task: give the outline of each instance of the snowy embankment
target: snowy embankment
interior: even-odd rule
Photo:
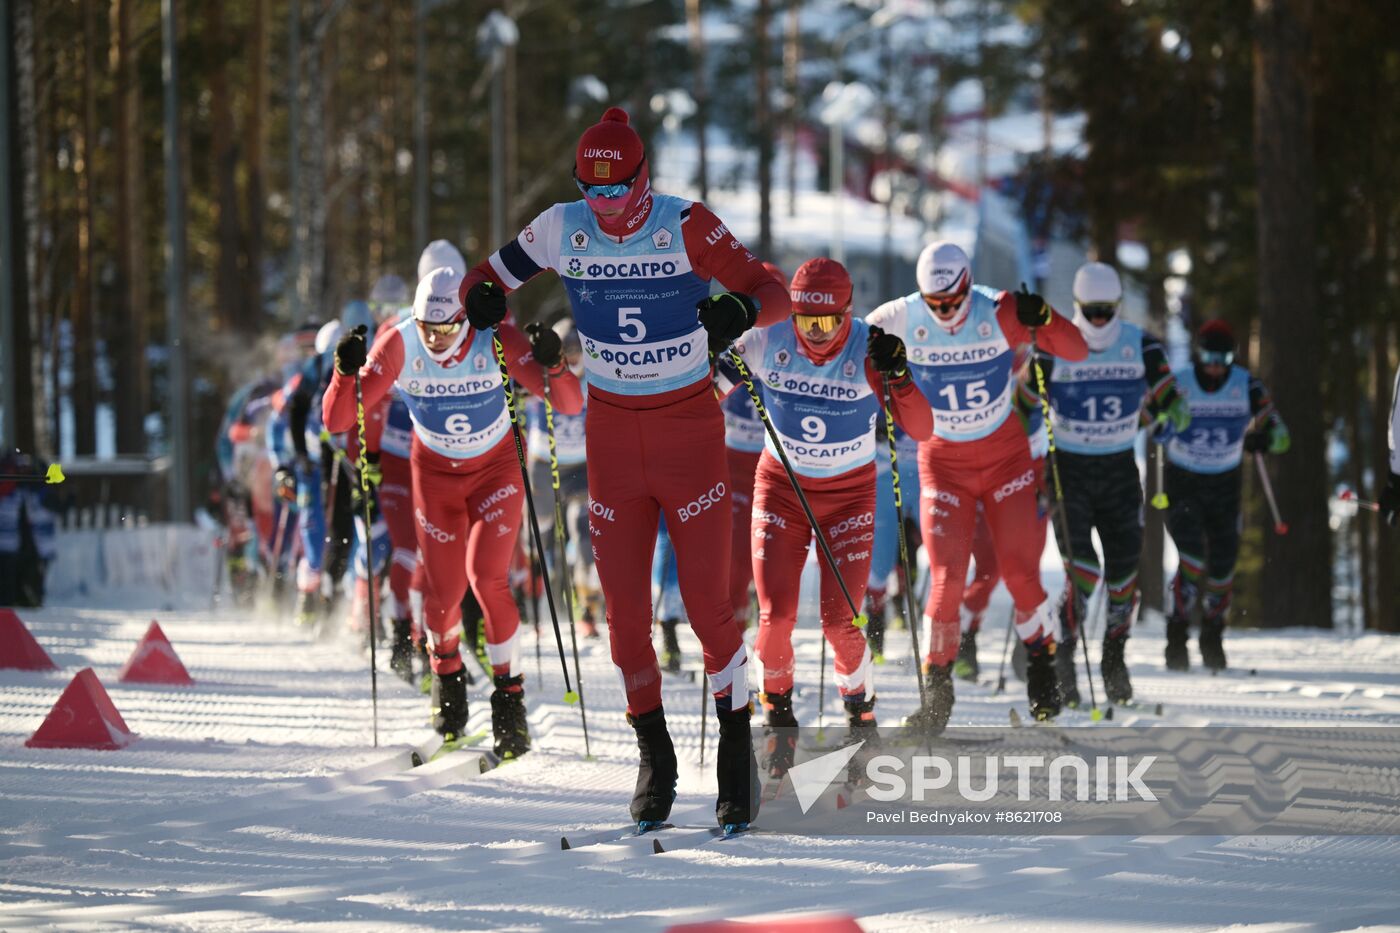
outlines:
[[[385,672],[380,675],[380,748],[371,748],[367,664],[348,641],[317,642],[290,625],[229,611],[161,612],[155,615],[198,683],[187,690],[118,684],[115,675],[153,615],[135,610],[53,608],[23,613],[30,629],[62,670],[55,673],[0,672],[0,927],[242,929],[549,929],[580,922],[600,929],[659,928],[686,921],[814,911],[854,914],[866,930],[994,928],[1352,929],[1400,922],[1400,841],[1390,837],[913,837],[820,839],[760,834],[658,855],[615,846],[558,851],[560,833],[620,825],[635,777],[635,751],[604,641],[584,644],[584,674],[593,759],[585,761],[577,711],[566,706],[552,641],[545,643],[538,675],[531,633],[523,645],[536,750],[520,762],[481,775],[468,755],[409,770],[405,749],[426,739],[426,700]],[[1165,706],[1161,717],[1119,709],[1117,724],[1400,724],[1400,637],[1349,638],[1310,630],[1230,634],[1231,671],[1219,677],[1163,671],[1161,619],[1148,619],[1127,651],[1139,697]],[[138,740],[116,752],[41,750],[22,747],[74,672],[93,666]],[[700,826],[711,823],[714,730],[700,771],[700,685],[683,675],[668,679],[665,703],[684,769],[675,822]],[[981,650],[982,685],[960,685],[954,724],[1002,725],[1012,704],[1025,708],[1019,682],[1003,697],[993,691],[1007,609],[994,602]],[[880,715],[892,723],[917,704],[903,630],[890,632],[891,661],[879,670]],[[804,724],[816,721],[818,644],[810,624],[798,631],[798,713]],[[471,694],[473,729],[486,726],[489,706],[480,676]],[[1086,713],[1070,712],[1063,722],[1093,728]],[[686,635],[686,666],[694,665],[697,645]],[[829,694],[826,722],[840,714]]]

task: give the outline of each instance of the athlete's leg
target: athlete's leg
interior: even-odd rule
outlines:
[[[416,463],[412,473],[412,481],[416,535],[425,579],[424,600],[424,625],[432,652],[432,670],[437,674],[451,674],[463,668],[458,648],[460,638],[461,600],[468,584],[464,570],[467,555],[468,507],[462,477],[454,473],[442,473]]]
[[[874,522],[874,464],[852,472],[849,484],[808,495],[851,599],[858,609],[862,604],[871,558]],[[824,559],[820,559],[820,610],[823,632],[833,651],[836,683],[844,701],[851,702],[873,700],[876,692],[872,676],[872,657],[863,632],[853,624],[853,615],[837,580]]]
[[[960,625],[962,632],[979,632],[983,614],[1000,579],[1000,572],[995,550],[985,516],[979,503],[977,514],[971,552],[974,565],[972,581],[967,585],[963,599]]]
[[[471,588],[481,606],[485,623],[487,653],[495,675],[510,677],[518,666],[519,610],[510,589],[510,568],[523,518],[525,499],[517,461],[512,457],[501,457],[472,479],[467,501],[469,522],[465,565]]]
[[[1073,646],[1086,616],[1090,598],[1103,574],[1092,538],[1102,490],[1101,457],[1060,452],[1057,456],[1063,495],[1064,522],[1054,522],[1055,537],[1062,559],[1066,562],[1069,573],[1061,594],[1059,610],[1062,636],[1067,645]],[[1068,540],[1064,537],[1067,526]]]
[[[408,459],[389,455],[381,455],[383,480],[379,488],[380,505],[386,521],[393,549],[389,573],[389,584],[394,603],[392,616],[396,619],[406,619],[412,616],[409,592],[414,573],[417,567],[417,545],[412,500],[412,469]]]
[[[920,498],[922,538],[930,563],[931,585],[923,616],[925,662],[940,667],[953,663],[958,646],[960,631],[959,617],[975,524],[975,497],[965,484],[969,471],[958,466],[956,452],[935,454],[929,444],[919,449]]]
[[[1108,594],[1106,637],[1121,638],[1127,635],[1134,620],[1143,532],[1143,494],[1137,465],[1132,451],[1102,458],[1103,492],[1096,504],[1094,520],[1103,546]]]
[[[1205,512],[1203,524],[1206,543],[1206,582],[1202,601],[1203,619],[1222,626],[1227,622],[1232,599],[1233,581],[1240,543],[1241,519],[1240,503],[1241,495],[1241,475],[1239,469],[1228,473],[1210,477],[1204,485],[1213,508]]]
[[[1164,473],[1164,483],[1169,500],[1169,507],[1166,518],[1167,527],[1179,554],[1178,570],[1172,581],[1172,619],[1184,623],[1188,623],[1198,601],[1205,574],[1205,518],[1208,508],[1198,495],[1201,477],[1167,463]]]
[[[763,667],[763,690],[766,695],[789,693],[794,687],[794,662],[792,642],[799,602],[801,573],[811,544],[811,529],[784,473],[769,457],[762,459],[754,492],[753,510],[759,515],[752,524],[752,572],[759,603],[759,620],[755,649]]]
[[[747,624],[750,610],[749,592],[753,579],[750,541],[754,503],[755,475],[761,454],[727,449],[732,507],[731,556],[729,587],[731,610],[742,626]]]
[[[988,490],[981,498],[1002,575],[1015,607],[1015,625],[1017,633],[1033,654],[1050,644],[1060,640],[1059,621],[1052,609],[1041,582],[1039,566],[1043,549],[1044,535],[1039,513],[1039,470],[1026,450],[1004,458],[988,470]]]

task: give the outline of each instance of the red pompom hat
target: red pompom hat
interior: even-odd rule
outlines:
[[[620,108],[610,107],[601,119],[581,135],[576,150],[575,174],[578,181],[587,185],[610,185],[631,182],[630,188],[620,197],[585,197],[603,233],[620,239],[639,230],[651,212],[652,200],[644,147],[639,136],[629,124],[628,114]]]

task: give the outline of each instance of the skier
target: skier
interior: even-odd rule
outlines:
[[[1062,361],[1043,353],[1039,360],[1050,396],[1065,519],[1054,527],[1060,549],[1074,558],[1061,603],[1062,641],[1056,659],[1062,698],[1070,708],[1080,705],[1074,661],[1079,630],[1086,617],[1090,599],[1102,576],[1106,580],[1108,603],[1100,666],[1109,702],[1123,704],[1132,698],[1131,680],[1124,660],[1124,649],[1140,604],[1137,586],[1143,532],[1142,517],[1143,495],[1134,447],[1142,415],[1171,422],[1172,433],[1182,433],[1192,420],[1185,400],[1179,395],[1164,348],[1157,338],[1120,318],[1122,287],[1116,270],[1103,262],[1088,262],[1078,269],[1073,280],[1074,322],[1091,350],[1083,361]],[[1091,536],[1096,529],[1104,552],[1101,566]]]
[[[675,795],[676,763],[661,701],[661,678],[650,636],[649,566],[660,513],[664,508],[676,548],[687,615],[701,642],[720,725],[717,816],[720,825],[747,825],[756,766],[750,745],[746,650],[728,602],[730,511],[722,417],[711,383],[708,352],[721,351],[752,326],[781,321],[790,309],[787,293],[704,204],[652,193],[643,143],[620,108],[611,108],[579,138],[573,172],[583,200],[551,206],[471,272],[463,284],[465,303],[474,326],[490,326],[506,314],[504,294],[549,268],[561,274],[583,342],[589,381],[587,434],[592,542],[606,606],[613,660],[622,679],[642,759],[631,815],[643,825],[667,818]],[[710,295],[710,279],[718,278],[729,291]]]
[[[746,334],[734,345],[756,380],[765,384],[765,406],[819,526],[811,527],[770,439],[757,469],[754,495],[753,572],[760,607],[756,650],[764,666],[763,701],[769,729],[792,729],[798,725],[791,708],[794,677],[792,634],[796,621],[801,572],[815,533],[825,537],[855,606],[863,603],[874,537],[876,422],[885,402],[885,385],[896,420],[915,440],[926,440],[932,432],[932,413],[906,367],[903,341],[851,316],[852,282],[842,264],[819,257],[805,262],[794,275],[790,289],[793,313],[790,321]],[[820,614],[823,634],[833,649],[836,681],[851,729],[874,727],[876,693],[871,671],[871,652],[830,567],[821,560]],[[778,774],[791,765],[792,746],[769,767]]]
[[[953,702],[951,670],[959,645],[959,618],[978,501],[983,505],[1002,573],[1016,608],[1016,629],[1031,655],[1027,689],[1032,714],[1041,720],[1058,714],[1060,704],[1053,663],[1059,624],[1039,579],[1038,474],[1021,420],[1013,417],[1015,347],[1038,338],[1040,346],[1067,359],[1083,359],[1088,350],[1080,333],[1037,294],[1001,292],[972,284],[969,258],[959,246],[942,240],[924,247],[916,266],[918,291],[880,306],[867,320],[906,342],[913,377],[934,410],[934,437],[919,447],[923,535],[933,578],[924,617],[929,630],[925,662],[929,676],[924,705],[911,723],[936,733],[946,726]]]
[[[353,374],[360,373],[365,408],[377,406],[395,384],[413,416],[413,498],[419,548],[426,568],[425,619],[432,645],[434,728],[449,741],[461,738],[467,717],[465,673],[459,651],[460,604],[468,578],[483,604],[495,689],[491,698],[495,754],[503,758],[522,756],[530,747],[521,675],[516,672],[519,615],[506,576],[522,516],[524,498],[490,329],[467,326],[459,295],[462,276],[446,266],[433,271],[418,284],[412,318],[378,337],[366,360],[366,340],[358,331],[346,335],[337,346],[335,371],[323,403],[326,425],[332,430],[348,430],[357,422]],[[577,412],[581,402],[577,380],[563,367],[558,336],[540,324],[528,327],[529,339],[505,323],[498,330],[511,376],[538,393],[548,372],[557,406],[566,413]]]
[[[1222,634],[1228,620],[1240,534],[1241,464],[1244,453],[1284,454],[1291,446],[1290,434],[1261,381],[1235,362],[1236,344],[1232,330],[1223,320],[1205,321],[1197,333],[1192,365],[1176,373],[1177,391],[1185,397],[1191,415],[1188,431],[1177,433],[1173,424],[1162,425],[1161,435],[1167,439],[1164,485],[1169,502],[1166,524],[1179,553],[1178,570],[1172,584],[1172,611],[1167,623],[1166,666],[1172,670],[1188,670],[1187,630],[1198,601],[1202,612],[1198,643],[1205,668],[1217,672],[1227,667]]]
[[[1397,436],[1400,436],[1400,370],[1397,370],[1396,379],[1392,394],[1392,402],[1388,434],[1389,463],[1388,480],[1377,498],[1381,516],[1387,524],[1394,526],[1400,513],[1400,453],[1397,449]]]

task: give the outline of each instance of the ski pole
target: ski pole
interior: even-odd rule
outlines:
[[[822,554],[843,595],[852,615],[852,624],[859,628],[864,628],[868,621],[866,616],[858,610],[838,566],[788,458],[781,440],[768,414],[747,367],[738,353],[731,348],[727,352],[743,380],[757,413],[767,432],[791,485],[811,527]]]
[[[62,484],[66,479],[60,464],[56,462],[50,465],[43,476],[25,473],[9,474],[0,474],[0,481],[22,483],[43,483],[49,485]]]
[[[1254,452],[1254,459],[1258,474],[1273,518],[1275,534],[1279,536],[1287,535],[1289,528],[1288,524],[1282,520],[1278,508],[1267,471],[1265,467],[1262,453]]]
[[[541,657],[539,605],[535,587],[535,582],[537,570],[537,556],[533,540],[527,536],[528,546],[528,590],[526,602],[535,636],[536,675],[542,682],[542,661]]]
[[[996,694],[1001,694],[1005,692],[1006,682],[1005,670],[1010,650],[1012,632],[1014,628],[1015,609],[1014,603],[1008,617],[1008,621],[999,670]]]
[[[1036,328],[1031,327],[1031,359],[1037,380],[1037,386],[1044,424],[1047,432],[1048,452],[1056,501],[1056,513],[1064,545],[1064,559],[1068,591],[1066,608],[1072,623],[1078,623],[1074,616],[1075,604],[1073,570],[1074,564],[1062,486],[1058,465],[1057,451],[1053,430],[1052,415],[1045,384],[1043,369],[1038,358],[1038,350],[1036,340]],[[1084,663],[1091,696],[1091,721],[1100,721],[1104,715],[1097,703],[1086,633],[1081,630],[1080,639],[1083,646]]]
[[[1169,508],[1169,499],[1164,487],[1164,463],[1166,456],[1165,445],[1159,445],[1155,453],[1155,486],[1157,491],[1151,498],[1151,504],[1154,509],[1163,510]]]
[[[1381,508],[1378,502],[1358,497],[1354,491],[1349,489],[1345,489],[1335,497],[1339,501],[1353,505],[1361,509],[1365,509],[1374,512],[1379,513]]]
[[[536,516],[514,393],[497,325],[492,336],[494,353],[498,364],[511,424],[511,430],[527,502],[527,515],[536,549],[542,555],[544,548]],[[580,699],[572,684],[565,655],[560,627],[547,565],[542,564],[541,568],[544,580],[547,602],[550,613],[566,690],[563,700],[570,705],[579,703]]]
[[[914,576],[911,568],[907,538],[905,533],[902,506],[902,487],[899,474],[897,448],[888,381],[888,377],[882,376],[882,397],[887,439],[891,461],[891,473],[894,495],[895,529],[899,542],[899,554],[905,580],[901,588],[914,656],[914,667],[921,707],[926,704],[925,687],[922,669],[923,657],[919,646],[918,625],[915,620],[913,596]]]
[[[372,508],[369,478],[364,466],[367,448],[366,433],[366,421],[361,378],[357,368],[354,376],[358,445],[361,462],[359,470],[359,486],[362,503],[366,567],[369,583],[367,590],[367,603],[370,652],[370,669],[373,721],[373,746],[378,748],[377,709],[377,649],[376,581],[372,548]],[[368,329],[361,324],[355,331],[364,338]]]
[[[573,578],[567,560],[567,530],[564,524],[553,412],[550,394],[550,383],[547,372],[544,377],[544,403],[550,464],[551,485],[553,493],[554,535],[561,572],[561,586],[568,615],[570,636],[576,682],[578,686],[580,712],[585,744],[585,757],[591,759],[591,749],[587,722],[575,623]]]

